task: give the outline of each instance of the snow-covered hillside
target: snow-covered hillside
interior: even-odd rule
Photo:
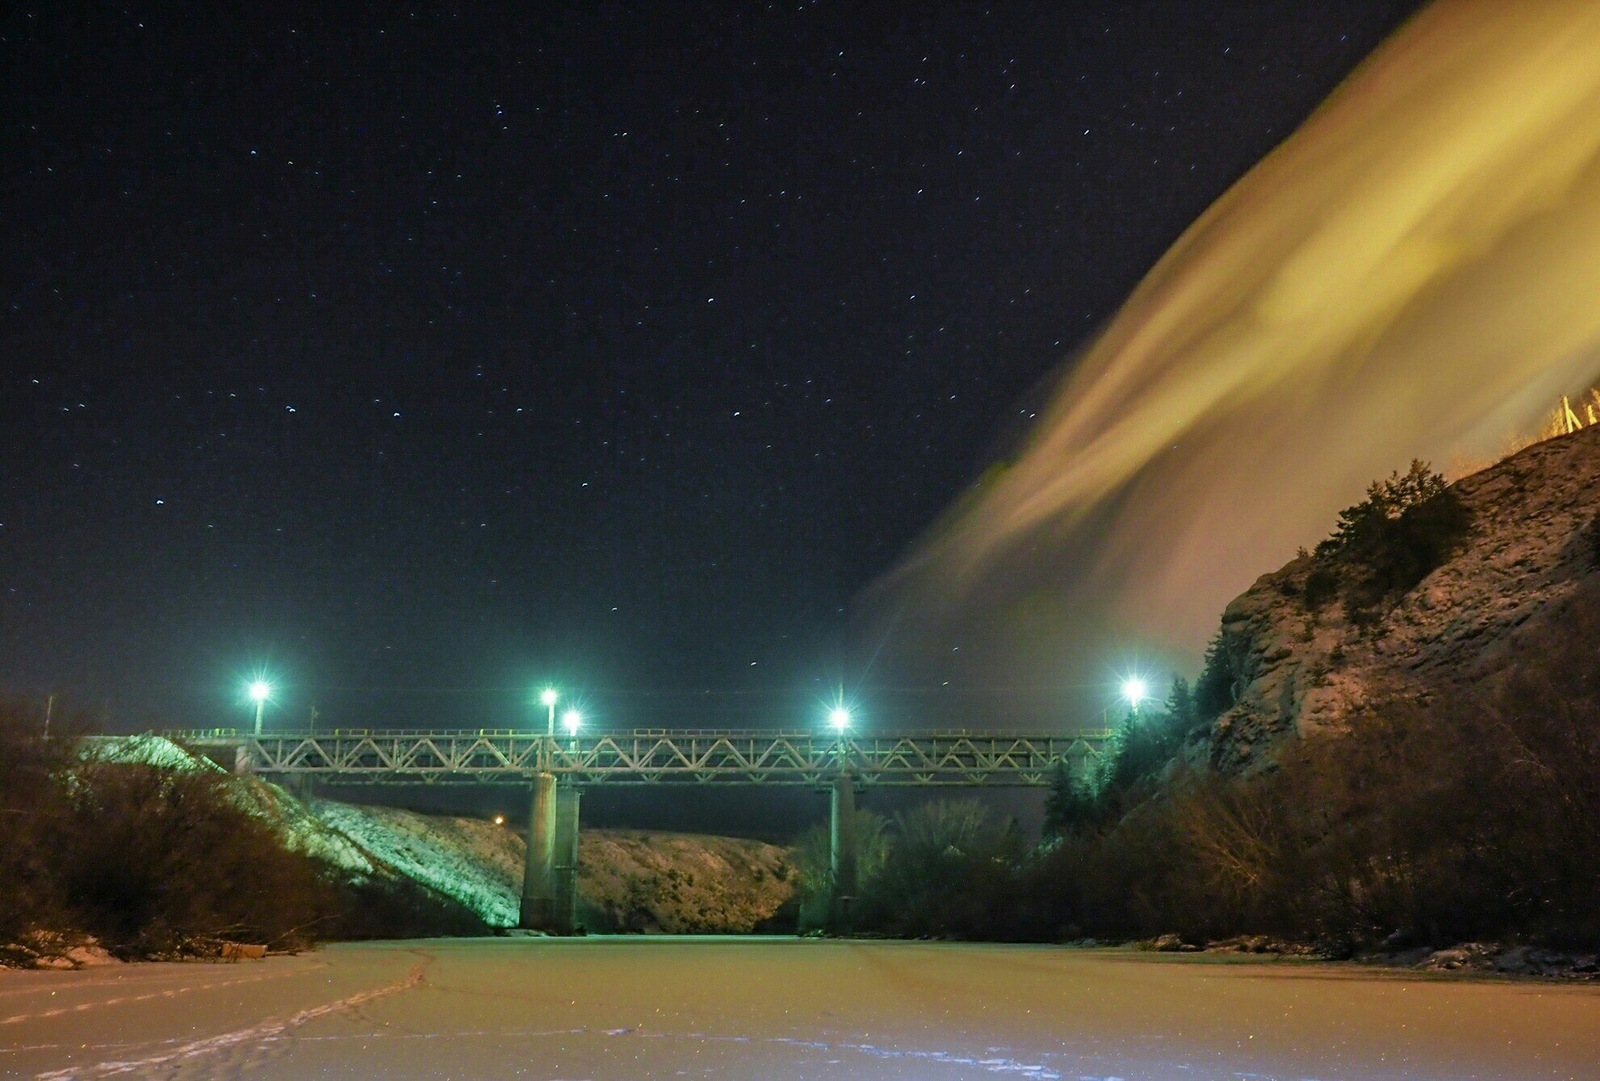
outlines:
[[[519,830],[478,818],[427,815],[390,807],[301,798],[276,784],[241,776],[230,785],[230,799],[274,824],[290,847],[339,867],[353,881],[407,879],[465,907],[490,927],[509,928],[517,924],[526,844]],[[579,922],[591,930],[679,933],[745,933],[767,925],[793,899],[797,876],[788,848],[746,839],[630,830],[585,830],[580,841]],[[97,737],[86,752],[101,762],[153,765],[164,769],[226,772],[215,763],[160,736]]]
[[[580,839],[579,923],[592,930],[682,933],[746,933],[772,919],[794,895],[795,873],[788,848],[745,839],[623,830],[586,830]],[[493,927],[514,927],[518,919],[525,846],[519,831],[481,819],[425,815],[400,809],[313,799],[306,806],[311,821],[294,830],[297,845],[338,858],[340,864],[360,873],[378,866],[397,872],[463,904]]]
[[[462,903],[492,926],[514,927],[518,919],[523,845],[512,830],[476,819],[429,816],[388,807],[355,805],[314,798],[307,805],[312,816],[323,826],[346,839],[365,856]]]

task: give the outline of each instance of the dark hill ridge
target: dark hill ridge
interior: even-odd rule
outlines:
[[[1400,697],[1427,704],[1453,690],[1478,686],[1499,670],[1509,650],[1559,632],[1563,609],[1600,568],[1600,426],[1533,445],[1489,468],[1457,481],[1453,488],[1472,515],[1472,528],[1463,547],[1373,622],[1360,626],[1337,601],[1313,608],[1306,600],[1306,584],[1316,565],[1315,556],[1303,555],[1262,578],[1228,606],[1222,617],[1219,647],[1232,681],[1234,704],[1214,723],[1210,745],[1211,761],[1224,768],[1247,768],[1284,737],[1342,728],[1371,703]]]

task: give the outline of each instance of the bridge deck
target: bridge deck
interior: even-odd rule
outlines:
[[[268,775],[318,778],[335,783],[522,783],[535,773],[548,771],[573,784],[665,784],[820,785],[847,769],[866,785],[919,786],[1039,786],[1047,784],[1058,761],[1077,771],[1098,757],[1109,732],[1051,733],[1007,733],[954,730],[838,735],[805,731],[647,729],[552,738],[522,730],[342,730],[261,735],[216,729],[166,734],[201,750],[228,752],[239,767]]]

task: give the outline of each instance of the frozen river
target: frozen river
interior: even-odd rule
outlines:
[[[131,965],[76,972],[0,972],[0,1076],[32,1078],[436,1078],[631,1079],[635,1078],[862,1079],[891,1078],[1238,1079],[1600,1078],[1600,987],[1435,978],[1338,966],[1022,946],[738,939],[591,938],[584,940],[500,939],[337,945],[312,954],[233,964]]]

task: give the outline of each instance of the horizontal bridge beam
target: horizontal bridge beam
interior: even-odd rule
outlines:
[[[519,783],[540,772],[550,772],[575,785],[618,784],[821,785],[846,770],[868,786],[1046,786],[1058,762],[1080,772],[1099,759],[1109,731],[1091,731],[1072,734],[971,732],[962,730],[914,731],[843,736],[795,731],[646,729],[555,738],[516,730],[342,730],[261,735],[215,729],[165,734],[195,749],[223,755],[238,768],[266,775],[311,777],[334,783]]]

